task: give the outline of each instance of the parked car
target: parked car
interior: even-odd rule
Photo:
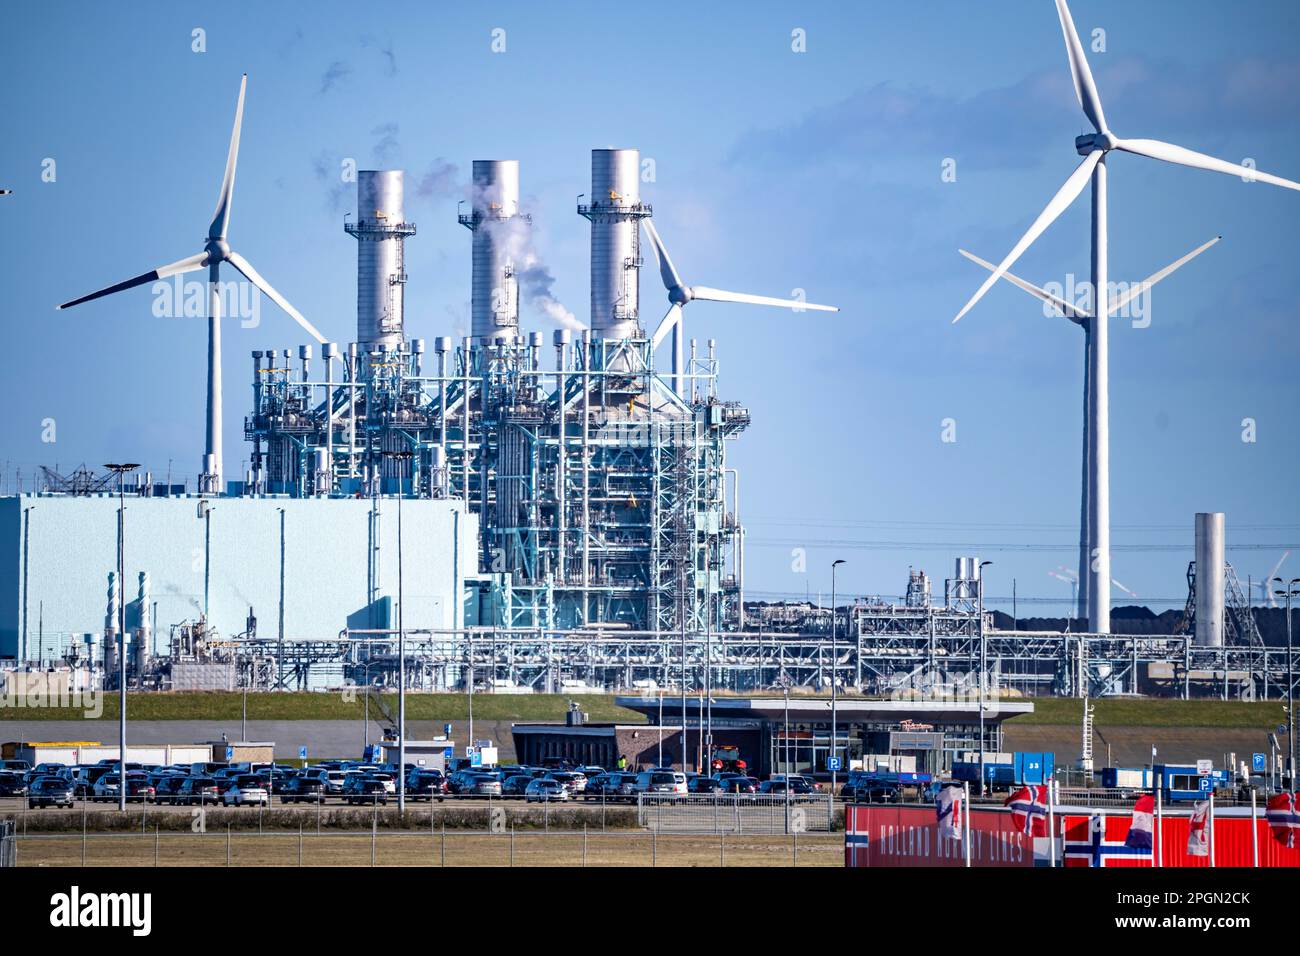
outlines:
[[[174,804],[184,784],[190,777],[180,774],[163,775],[155,785],[155,803],[161,804],[165,803]]]
[[[521,773],[508,776],[502,784],[502,796],[525,796],[528,786],[532,783],[535,778],[528,774]]]
[[[640,794],[653,794],[662,795],[683,794],[687,792],[687,783],[685,773],[664,769],[655,769],[640,773],[637,778],[636,787],[636,792]]]
[[[702,795],[707,795],[724,792],[722,782],[714,778],[698,776],[689,781],[688,787],[688,793]]]
[[[416,768],[408,774],[405,785],[407,797],[413,800],[424,800],[431,801],[435,799],[441,802],[445,799],[446,787],[446,781],[440,771],[430,769]]]
[[[757,792],[759,785],[758,781],[754,778],[742,776],[729,776],[723,779],[719,780],[720,792],[727,794],[753,794]]]
[[[348,778],[344,784],[343,797],[349,805],[370,804],[387,804],[388,791],[383,781],[363,775],[356,775]]]
[[[502,783],[494,776],[482,773],[473,773],[462,784],[460,793],[466,796],[485,797],[502,796]]]
[[[0,797],[9,796],[23,796],[27,794],[29,787],[25,781],[23,772],[15,771],[0,771]]]
[[[787,789],[791,798],[796,799],[815,794],[815,790],[801,777],[792,776],[788,779],[773,779],[763,782],[760,786],[758,792],[763,795],[780,796],[786,795]]]
[[[635,800],[638,773],[624,772],[608,774],[608,780],[603,788],[606,799],[617,800]]]
[[[30,762],[22,759],[2,759],[0,762],[0,772],[13,771],[24,773],[28,770],[32,769]]]
[[[558,782],[572,795],[579,795],[585,790],[587,782],[586,777],[580,773],[568,771],[550,771],[545,779],[552,779]]]
[[[570,794],[567,788],[559,781],[551,777],[533,778],[525,789],[525,802],[541,802],[566,801],[570,799]]]
[[[609,782],[609,774],[602,772],[588,777],[586,786],[582,792],[583,799],[603,799],[605,795],[605,789]]]
[[[92,797],[95,784],[105,775],[113,771],[113,768],[102,765],[72,767],[72,781],[75,795],[80,798]]]
[[[240,774],[229,781],[222,789],[222,801],[225,806],[246,806],[251,805],[264,807],[269,805],[269,793],[262,778],[255,774]]]
[[[27,803],[29,810],[48,806],[53,807],[71,807],[73,803],[73,790],[71,785],[64,779],[57,776],[47,775],[36,779],[28,791]]]
[[[128,772],[126,780],[126,802],[147,802],[153,800],[155,793],[154,788],[148,784],[148,777],[138,772],[134,773]],[[119,774],[109,773],[101,776],[94,786],[92,799],[97,802],[112,802],[119,799]]]
[[[325,796],[331,796],[342,795],[347,775],[345,771],[334,769],[318,768],[306,772],[321,782]]]
[[[220,798],[220,790],[216,779],[208,776],[189,776],[183,780],[178,790],[171,799],[171,803],[188,805],[199,804],[216,804]]]
[[[289,778],[281,794],[282,803],[323,802],[325,798],[325,786],[319,778],[299,775]]]

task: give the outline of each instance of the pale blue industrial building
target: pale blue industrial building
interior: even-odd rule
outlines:
[[[284,627],[286,641],[336,638],[343,629],[394,626],[398,587],[398,504],[396,498],[125,497],[125,572],[128,635],[147,622],[154,653],[166,653],[170,626],[197,619],[207,606],[207,621],[224,638],[245,633],[251,608],[259,638],[278,638],[281,579],[281,522],[283,513]],[[105,630],[110,573],[116,569],[117,496],[25,495],[0,498],[0,657],[50,661]],[[402,506],[404,628],[447,629],[464,626],[465,581],[477,577],[477,520],[458,499],[404,499]],[[140,572],[147,573],[149,622],[140,621]]]

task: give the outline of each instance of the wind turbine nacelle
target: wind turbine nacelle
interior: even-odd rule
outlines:
[[[669,302],[675,305],[684,305],[694,298],[692,291],[689,287],[678,286],[669,291]]]
[[[1075,143],[1078,154],[1082,156],[1086,156],[1097,150],[1109,151],[1115,147],[1115,138],[1110,133],[1091,133],[1076,137]]]
[[[205,250],[209,256],[208,265],[215,261],[224,261],[229,258],[231,248],[227,241],[223,239],[210,239],[205,246]]]

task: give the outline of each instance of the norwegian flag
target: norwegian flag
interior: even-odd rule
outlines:
[[[1065,817],[1064,863],[1065,867],[1148,867],[1153,865],[1153,853],[1150,847],[1145,849],[1130,847],[1126,841],[1127,833],[1132,829],[1127,816],[1107,817],[1101,813],[1089,817],[1069,816]]]
[[[940,836],[955,840],[962,839],[963,789],[950,784],[942,788],[936,795],[935,801],[937,822]]]
[[[1266,819],[1275,841],[1289,849],[1295,848],[1295,836],[1300,827],[1300,808],[1296,793],[1284,792],[1271,797],[1266,806]]]
[[[1131,848],[1150,852],[1153,847],[1154,819],[1155,804],[1153,795],[1145,795],[1137,799],[1132,814],[1132,822],[1125,840],[1125,845]]]
[[[1187,848],[1187,854],[1191,856],[1204,857],[1209,855],[1209,813],[1210,805],[1208,800],[1196,802],[1190,821]]]
[[[1010,795],[1003,805],[1010,808],[1016,825],[1023,833],[1037,837],[1047,837],[1048,791],[1047,786],[1025,786]]]

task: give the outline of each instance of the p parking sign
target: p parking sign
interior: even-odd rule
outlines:
[[[828,758],[827,763],[828,769],[831,771],[837,771],[841,769],[841,758],[833,756]]]

